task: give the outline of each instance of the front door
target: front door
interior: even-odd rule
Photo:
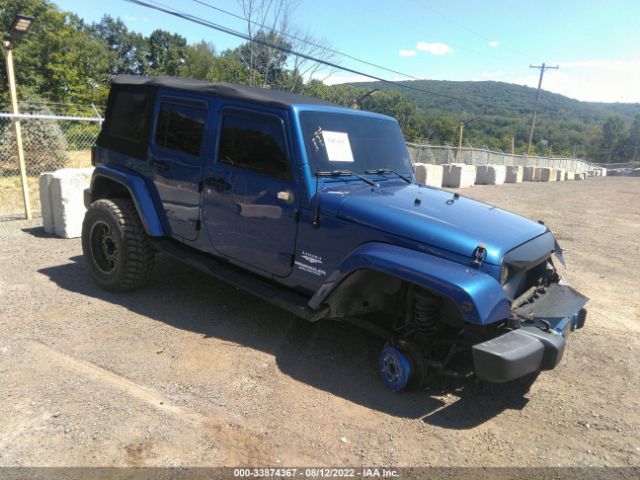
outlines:
[[[220,254],[273,275],[282,277],[288,275],[291,270],[295,246],[296,228],[296,203],[289,150],[282,116],[228,107],[223,107],[220,121],[218,149],[215,162],[204,181],[205,196],[204,221],[214,249]]]
[[[154,135],[150,143],[149,164],[155,170],[154,181],[173,237],[191,241],[197,238],[199,228],[200,194],[203,164],[201,152],[208,105],[206,101],[174,96],[160,96],[156,106]]]

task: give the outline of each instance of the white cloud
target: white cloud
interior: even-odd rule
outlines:
[[[452,48],[445,44],[440,42],[428,43],[423,41],[417,42],[416,49],[418,50],[430,53],[433,55],[444,55],[449,54],[453,52]]]
[[[605,102],[640,102],[640,91],[637,87],[637,80],[640,76],[640,60],[588,60],[584,61],[563,62],[559,63],[560,70],[549,70],[545,72],[542,89],[584,101]],[[539,76],[537,72],[532,71],[529,73],[513,79],[513,83],[530,86],[536,89]]]
[[[405,57],[409,57],[416,56],[416,51],[414,50],[400,50],[399,53],[399,55]]]
[[[493,48],[497,47],[499,44],[500,43],[496,40],[491,40],[493,41],[489,41],[488,45]]]

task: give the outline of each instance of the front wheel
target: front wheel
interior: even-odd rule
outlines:
[[[426,368],[423,357],[419,349],[414,345],[406,341],[401,340],[393,343],[386,343],[383,347],[379,355],[378,362],[378,370],[385,385],[393,392],[408,391],[422,391],[426,386]]]
[[[101,199],[92,203],[85,215],[82,231],[82,245],[85,263],[92,278],[104,289],[112,291],[126,291],[140,287],[148,280],[153,270],[155,255],[133,202],[127,199],[115,198],[117,199]]]

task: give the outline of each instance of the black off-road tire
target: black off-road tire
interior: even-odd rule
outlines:
[[[151,276],[155,261],[155,255],[132,200],[121,198],[112,199],[101,199],[92,203],[85,215],[82,230],[82,245],[85,263],[90,274],[96,283],[106,290],[119,292],[133,290],[145,284]]]

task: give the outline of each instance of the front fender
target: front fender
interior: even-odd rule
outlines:
[[[469,266],[462,265],[445,259],[405,248],[382,243],[367,243],[354,250],[343,262],[339,269],[335,270],[313,296],[309,302],[311,308],[316,309],[336,290],[343,280],[356,271],[364,269],[378,271],[434,291],[451,299],[458,306],[465,321],[485,325],[510,317],[511,313],[510,302],[497,281],[489,275]]]
[[[94,171],[91,182],[91,188],[92,196],[91,200],[95,200],[94,195],[96,191],[96,186],[105,178],[124,186],[128,191],[135,205],[146,232],[150,236],[160,237],[165,235],[165,233],[150,192],[145,183],[144,179],[133,172],[128,171],[124,169],[106,165],[99,165]]]

